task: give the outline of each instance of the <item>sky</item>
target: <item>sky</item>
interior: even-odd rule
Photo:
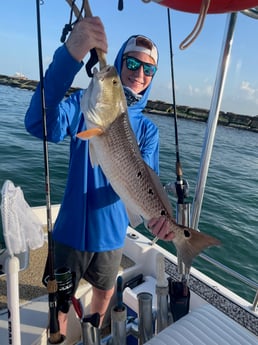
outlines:
[[[207,15],[203,29],[192,45],[185,50],[180,50],[179,45],[186,36],[192,31],[197,19],[197,15],[170,10],[175,88],[175,104],[210,109],[214,85],[216,78],[219,59],[224,38],[228,14]],[[142,34],[148,36],[157,44],[159,51],[159,65],[150,96],[151,100],[161,100],[169,103],[173,103],[172,89],[167,8],[152,2],[145,4],[142,0],[124,0],[124,11],[118,11],[117,6],[118,0],[89,0],[93,15],[99,16],[104,24],[109,45],[107,57],[108,64],[113,64],[117,52],[123,43],[132,34]],[[228,73],[221,105],[222,111],[254,116],[258,114],[258,71],[257,67],[258,55],[257,35],[258,31],[258,21],[238,12]],[[37,39],[36,0],[1,1],[0,26],[0,74],[13,75],[18,72],[23,74],[30,79],[39,80],[38,46]],[[69,22],[70,8],[65,0],[43,0],[40,7],[42,44],[44,70],[47,68],[57,47],[61,45],[60,38],[64,25]],[[89,81],[83,68],[75,78],[73,86],[86,88]],[[81,7],[81,1],[76,0],[77,7]],[[84,61],[87,62],[87,56]]]

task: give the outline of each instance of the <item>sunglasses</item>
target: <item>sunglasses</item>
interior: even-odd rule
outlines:
[[[128,56],[127,55],[124,59],[126,60],[126,65],[128,70],[134,71],[138,70],[142,65],[143,67],[143,69],[145,76],[154,76],[157,70],[157,66],[152,64],[143,62],[134,57]]]

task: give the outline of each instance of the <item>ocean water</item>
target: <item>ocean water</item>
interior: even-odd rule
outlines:
[[[256,133],[219,126],[217,131],[204,197],[200,220],[199,229],[220,239],[223,244],[219,247],[209,248],[205,253],[225,265],[258,283],[258,155],[257,151],[258,143],[258,134]],[[11,180],[16,186],[20,186],[28,203],[32,206],[45,205],[45,187],[43,145],[41,141],[29,135],[24,128],[24,116],[32,95],[31,91],[24,90],[0,85],[0,117],[1,121],[0,132],[0,189],[6,179]],[[205,123],[179,119],[178,123],[179,145],[180,158],[183,170],[183,176],[188,182],[190,186],[190,198],[193,198],[198,174],[199,165],[205,130]],[[175,159],[174,119],[169,117],[147,114],[160,129],[160,177],[163,183],[174,182],[176,178],[175,173]],[[69,154],[69,140],[59,144],[49,144],[50,187],[51,201],[54,205],[61,202],[66,179]],[[192,265],[252,302],[255,293],[253,289],[247,287],[241,282],[233,278],[198,257]],[[176,197],[170,196],[174,210],[176,206]],[[175,253],[173,244],[167,244],[168,249]]]

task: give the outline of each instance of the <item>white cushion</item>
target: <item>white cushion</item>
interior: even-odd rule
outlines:
[[[165,329],[152,339],[145,343],[145,345],[258,345],[258,338],[253,334],[211,305],[206,305],[191,312],[187,315]]]

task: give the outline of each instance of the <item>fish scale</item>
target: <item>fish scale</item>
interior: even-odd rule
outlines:
[[[103,135],[95,137],[91,139],[95,151],[99,152],[98,157],[98,164],[102,167],[103,171],[108,178],[114,189],[124,202],[129,210],[135,214],[139,214],[144,220],[150,220],[150,212],[153,217],[158,217],[166,214],[172,216],[172,209],[169,202],[169,210],[163,205],[158,197],[163,192],[163,188],[160,182],[159,191],[153,184],[149,176],[149,168],[143,160],[134,135],[130,126],[127,113],[123,113],[113,122]],[[136,226],[140,223],[132,225]]]
[[[207,247],[220,244],[218,240],[208,235],[193,229],[183,226],[177,224],[174,219],[171,205],[168,196],[163,187],[158,176],[143,160],[136,139],[129,122],[126,101],[120,79],[114,66],[107,66],[99,72],[95,70],[93,78],[81,101],[81,107],[85,118],[87,130],[84,132],[78,133],[78,137],[84,140],[90,140],[90,155],[92,165],[96,164],[100,165],[104,173],[110,182],[113,188],[125,205],[131,225],[136,226],[143,222],[148,223],[149,220],[155,217],[165,216],[169,223],[169,231],[175,234],[173,242],[182,259],[186,266],[190,267],[195,256]]]

